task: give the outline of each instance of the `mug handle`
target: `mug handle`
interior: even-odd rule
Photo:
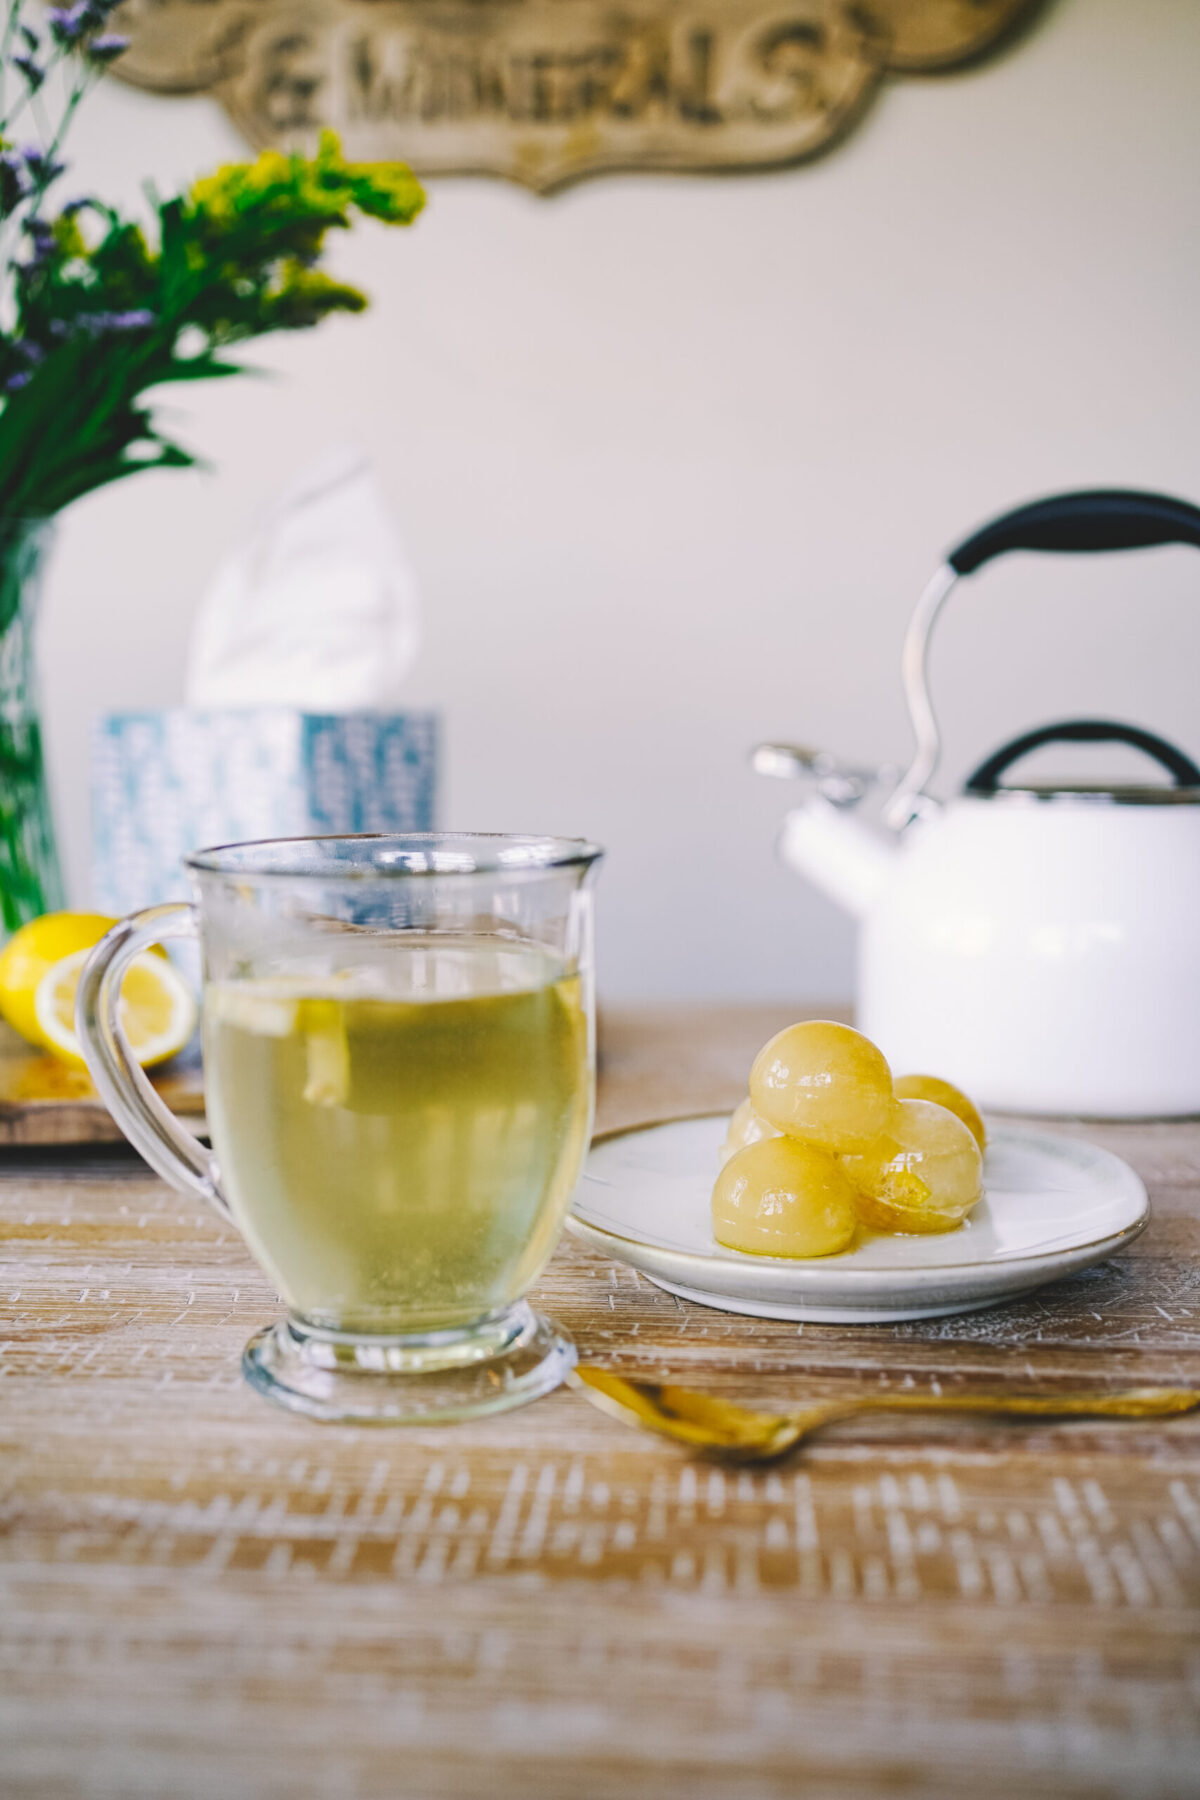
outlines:
[[[84,965],[77,991],[75,1015],[76,1032],[94,1083],[120,1130],[155,1172],[179,1191],[206,1200],[228,1219],[231,1208],[220,1189],[215,1156],[173,1117],[133,1055],[118,1015],[122,978],[136,955],[167,940],[198,937],[197,909],[189,902],[171,902],[139,911],[115,925],[97,945]]]

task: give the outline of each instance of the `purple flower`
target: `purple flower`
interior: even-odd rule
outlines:
[[[91,60],[102,63],[107,63],[116,59],[129,46],[130,38],[114,34],[95,37],[86,45],[86,53]]]
[[[49,28],[54,41],[64,47],[70,47],[77,43],[90,24],[87,0],[68,8],[54,7],[48,11]]]
[[[10,393],[18,391],[29,383],[35,370],[45,359],[46,351],[32,339],[17,339],[11,346],[12,353],[28,365],[25,369],[16,370],[6,379],[0,391]]]
[[[79,45],[89,32],[102,30],[120,0],[77,0],[73,5],[52,7],[48,13],[51,34],[57,44],[68,49]],[[88,54],[101,61],[111,60],[125,47],[128,40],[110,36],[101,36],[85,47]]]
[[[46,152],[36,147],[28,147],[23,150],[22,155],[27,171],[35,184],[40,187],[48,186],[67,167],[64,163],[53,160]]]
[[[21,71],[25,78],[31,92],[37,92],[44,80],[44,71],[30,55],[20,54],[13,54],[10,59],[12,65]]]
[[[72,320],[52,320],[49,327],[51,334],[57,338],[62,339],[82,334],[94,339],[106,336],[128,334],[151,327],[157,322],[154,313],[146,309],[131,309],[124,311],[79,312]]]
[[[113,332],[130,332],[151,327],[156,323],[156,316],[151,310],[143,308],[89,315],[99,322],[101,329]]]
[[[19,274],[26,276],[36,274],[50,260],[55,248],[54,230],[43,220],[36,217],[27,217],[23,222],[22,229],[31,254],[17,266]]]

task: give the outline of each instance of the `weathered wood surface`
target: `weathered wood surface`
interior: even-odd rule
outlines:
[[[8,1026],[0,1022],[0,1150],[9,1145],[69,1145],[122,1142],[121,1132],[111,1119],[85,1069],[74,1068],[31,1048]],[[198,1128],[203,1125],[203,1084],[198,1055],[182,1056],[150,1076],[158,1090],[173,1111]]]
[[[240,1382],[239,1348],[276,1303],[230,1229],[165,1188],[122,1150],[6,1151],[0,1159],[0,1574],[0,1792],[17,1800],[451,1800],[770,1799],[793,1796],[1102,1800],[1200,1795],[1200,1421],[1054,1424],[883,1416],[844,1423],[774,1470],[724,1471],[610,1421],[569,1391],[495,1422],[394,1433],[319,1427],[275,1411]],[[1010,1307],[951,1319],[860,1329],[745,1320],[675,1301],[632,1273],[565,1241],[538,1290],[590,1359],[770,1402],[876,1384],[1200,1382],[1200,1125],[1070,1127],[1113,1147],[1142,1170],[1156,1207],[1151,1227],[1125,1257]],[[747,1009],[607,1018],[602,1125],[731,1103],[753,1050],[786,1013]]]

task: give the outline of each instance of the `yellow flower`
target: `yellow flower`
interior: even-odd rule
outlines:
[[[345,223],[350,206],[389,222],[409,222],[424,205],[424,192],[407,166],[397,163],[347,163],[343,157],[337,134],[327,129],[321,133],[315,158],[272,150],[265,151],[252,163],[228,164],[194,182],[188,194],[191,212],[205,214],[216,224],[265,205],[271,211],[297,211],[325,219],[334,213]]]

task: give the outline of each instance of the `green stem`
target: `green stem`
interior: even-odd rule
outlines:
[[[0,589],[9,623],[0,638],[0,919],[6,932],[65,903],[54,834],[34,677],[34,616],[45,529],[0,520]]]
[[[27,83],[10,110],[0,116],[0,135],[7,135],[13,125],[27,107],[40,110],[40,101],[36,98],[40,90],[31,89]],[[65,61],[70,52],[66,47],[55,44],[45,65],[43,86]],[[10,46],[6,43],[4,53],[6,57]],[[45,127],[41,128],[44,136]],[[59,136],[61,141],[61,127]]]
[[[22,721],[0,720],[0,915],[6,932],[10,933],[28,921],[63,905],[63,892],[56,851],[39,722],[33,715]]]

